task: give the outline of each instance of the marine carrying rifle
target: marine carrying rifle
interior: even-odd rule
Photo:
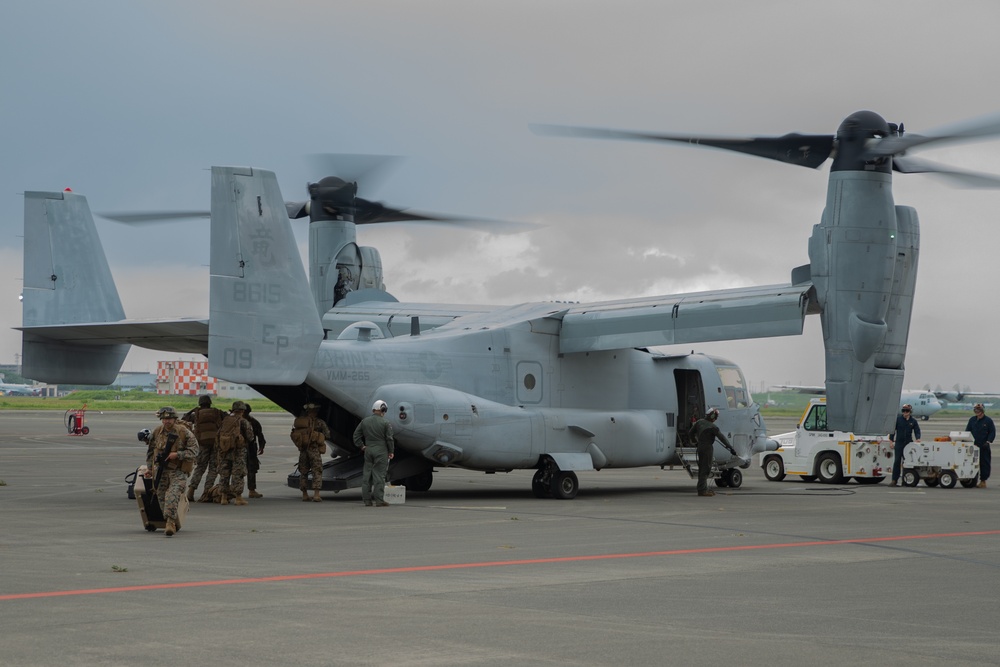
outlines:
[[[167,437],[165,446],[156,460],[157,468],[152,491],[157,492],[159,488],[161,478],[169,456],[178,437],[178,433],[170,433]]]

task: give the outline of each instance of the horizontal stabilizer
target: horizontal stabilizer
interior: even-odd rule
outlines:
[[[43,339],[78,346],[87,346],[87,350],[93,350],[96,346],[114,344],[134,345],[148,349],[178,353],[207,355],[208,345],[208,321],[204,319],[175,319],[158,321],[152,320],[123,320],[119,322],[56,325],[50,326],[22,327],[18,328],[35,339]]]
[[[26,192],[24,222],[24,271],[23,302],[22,375],[38,381],[87,384],[109,384],[113,382],[129,349],[129,345],[94,341],[86,345],[73,341],[52,339],[41,333],[43,328],[55,325],[114,322],[124,319],[124,312],[86,198],[70,192]]]
[[[302,383],[313,364],[324,333],[276,178],[272,172],[248,168],[212,167],[211,270],[208,354],[210,375],[231,381],[251,384],[294,385]]]
[[[779,285],[643,298],[591,304],[570,309],[563,318],[560,340],[560,352],[564,353],[778,336],[801,334],[809,300],[810,282],[796,285]]]

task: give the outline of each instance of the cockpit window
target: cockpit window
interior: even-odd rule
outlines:
[[[728,408],[747,408],[751,403],[751,396],[746,386],[746,382],[740,369],[734,366],[719,366],[718,369],[727,399]]]
[[[814,405],[807,415],[803,423],[805,431],[827,431],[827,405]]]

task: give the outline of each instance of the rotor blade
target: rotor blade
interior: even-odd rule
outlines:
[[[957,186],[969,188],[1000,188],[1000,176],[957,169],[927,160],[906,156],[893,157],[893,169],[901,173],[926,173],[939,176],[947,179]]]
[[[806,135],[792,133],[777,137],[728,138],[657,134],[609,129],[552,125],[532,124],[531,129],[541,135],[644,141],[666,141],[711,147],[743,153],[796,165],[817,168],[832,154],[834,135]]]
[[[380,224],[398,222],[417,222],[437,224],[444,224],[477,229],[488,232],[501,234],[518,233],[539,228],[540,224],[460,217],[433,213],[425,213],[389,207],[379,202],[375,202],[356,197],[355,224],[359,225],[372,224]]]
[[[326,153],[307,156],[310,168],[316,175],[317,180],[325,176],[336,176],[348,182],[356,182],[368,192],[377,189],[379,185],[387,179],[393,169],[403,161],[402,156],[355,154],[344,154]]]
[[[310,201],[302,201],[300,202],[285,202],[286,209],[289,219],[297,219],[309,216]]]
[[[896,155],[910,148],[935,143],[954,142],[995,136],[1000,135],[1000,113],[998,113],[942,127],[922,135],[912,134],[905,134],[899,137],[887,137],[881,140],[868,151],[871,156],[881,156]]]
[[[131,224],[153,222],[165,222],[174,220],[178,220],[202,218],[210,219],[210,212],[204,210],[190,211],[171,211],[149,212],[114,213],[95,213],[100,217],[113,221]]]

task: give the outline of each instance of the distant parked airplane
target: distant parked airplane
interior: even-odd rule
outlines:
[[[912,408],[912,416],[926,420],[932,415],[942,409],[944,406],[935,393],[928,390],[904,390],[900,394],[900,407],[905,404],[910,404]],[[798,393],[825,395],[825,387],[821,386],[775,385],[774,388],[797,391]]]

